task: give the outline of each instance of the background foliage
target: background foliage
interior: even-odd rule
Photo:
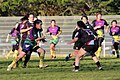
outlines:
[[[93,15],[95,12],[100,11],[105,15],[115,14],[119,15],[120,13],[120,0],[0,0],[0,16],[21,16],[26,14],[27,13],[34,13],[37,17],[38,15],[45,16],[72,16],[85,14],[89,15]]]

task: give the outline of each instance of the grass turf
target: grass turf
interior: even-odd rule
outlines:
[[[22,68],[22,62],[19,63],[19,67],[8,72],[9,71],[6,71],[8,64],[10,64],[12,60],[13,59],[9,59],[7,60],[3,58],[0,58],[0,80],[120,80],[120,59],[112,58],[114,57],[101,58],[101,60],[100,61],[104,69],[103,71],[98,70],[95,64],[91,58],[92,57],[85,57],[81,60],[80,67],[80,71],[78,72],[72,72],[73,66],[72,68],[73,58],[66,62],[65,63],[64,58],[52,59],[48,59],[50,58],[45,59],[45,64],[48,64],[49,66],[49,67],[41,69],[38,68],[39,58],[37,57],[35,58],[31,58],[31,59],[28,63],[28,67],[26,68]]]

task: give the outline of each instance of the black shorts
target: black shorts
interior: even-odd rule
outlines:
[[[12,51],[17,50],[19,49],[19,45],[13,45],[12,50]]]
[[[98,46],[98,41],[96,40],[94,41],[94,45],[86,45],[86,44],[81,47],[87,52],[91,53],[95,53],[98,49],[99,45]]]
[[[80,48],[84,45],[81,43],[75,43],[73,49],[76,50],[80,50]]]

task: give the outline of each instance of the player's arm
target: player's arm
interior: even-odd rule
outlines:
[[[105,33],[107,33],[109,29],[109,24],[107,27],[106,25]]]
[[[101,28],[101,26],[95,26],[94,29],[95,30],[99,28]]]
[[[7,35],[6,42],[10,41],[9,40],[10,35],[14,32],[15,28],[12,28],[9,34]]]
[[[20,30],[20,33],[23,33],[31,30],[33,27],[31,27],[29,28]]]
[[[60,27],[58,27],[58,32],[57,36],[60,36],[61,32],[62,34],[62,29],[61,31]]]
[[[49,32],[49,28],[47,28],[46,35],[51,35],[50,30]]]
[[[70,44],[75,43],[78,39],[79,38],[75,38],[73,39],[69,42],[66,44]]]
[[[6,40],[7,43],[9,40],[10,34],[8,34]]]
[[[112,32],[110,27],[109,35],[112,36]]]
[[[45,38],[44,34],[42,32],[42,37],[39,37],[35,40],[38,41],[39,41]]]
[[[105,22],[104,26],[105,25],[106,26],[105,29],[105,33],[107,33],[109,29],[110,28],[108,23],[104,20]]]
[[[67,43],[70,44],[75,43],[78,39],[80,35],[79,36],[79,32],[77,32],[74,34],[73,32],[74,38],[71,38],[73,39],[69,42]]]

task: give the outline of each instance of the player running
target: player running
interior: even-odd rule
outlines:
[[[5,56],[8,60],[8,57],[12,54],[13,54],[13,58],[16,58],[18,54],[19,45],[20,39],[20,33],[15,29],[17,28],[19,23],[18,24],[17,22],[15,26],[7,36],[6,41],[7,43],[9,41],[9,37],[11,37],[12,50],[10,50],[8,54],[5,55]],[[16,68],[18,65],[18,63],[14,65],[13,68]]]
[[[99,48],[98,49],[96,53],[96,55],[99,59],[102,48],[101,45],[102,47],[102,43],[104,39],[104,32],[106,33],[107,32],[109,27],[107,22],[106,21],[106,20],[100,18],[102,18],[102,14],[99,12],[97,12],[96,15],[96,21],[95,19],[92,23],[92,25],[94,29],[98,35]],[[106,31],[104,31],[104,30],[105,30]]]
[[[55,47],[59,40],[59,37],[61,33],[60,27],[56,25],[56,21],[55,20],[51,20],[51,24],[49,28],[48,26],[47,33],[46,34],[51,36],[50,43],[50,48],[51,58],[56,58],[56,52]]]
[[[18,54],[18,49],[19,49],[20,33],[16,29],[19,23],[16,23],[15,27],[11,29],[10,33],[7,35],[6,42],[8,42],[9,41],[9,37],[11,37],[12,50],[10,50],[10,52],[4,56],[8,59],[8,57],[12,54],[13,54],[13,57],[17,57]],[[13,53],[14,53],[14,54]]]
[[[90,29],[93,33],[96,37],[97,35],[97,34],[94,30],[90,23],[89,24],[88,17],[85,15],[84,14],[81,18],[81,19],[86,26],[85,29]],[[65,58],[65,61],[68,61],[70,57],[71,58],[73,56],[75,56],[74,53],[70,53],[72,54],[68,54]],[[72,38],[73,40],[77,31],[77,29],[75,29],[75,30],[73,33]],[[75,44],[76,45],[78,45],[76,41]],[[75,52],[79,52],[77,51],[75,50]],[[78,51],[80,49],[79,47]],[[75,49],[75,48],[74,47],[74,49]]]
[[[39,45],[37,44],[40,40],[44,38],[44,36],[40,37],[38,37],[38,33],[40,35],[42,32],[42,21],[37,19],[36,21],[35,19],[34,26],[30,31],[30,34],[24,42],[24,43],[21,53],[16,57],[18,58],[14,59],[12,63],[8,66],[7,71],[10,71],[18,60],[23,57],[24,57],[27,52],[32,50],[33,51],[37,52],[38,54],[39,52],[40,58],[39,67],[42,68],[47,66],[44,66],[43,62],[45,53],[45,50],[39,47]]]
[[[79,69],[79,63],[81,58],[88,52],[91,54],[93,59],[97,65],[97,66],[101,71],[102,69],[102,68],[99,61],[94,53],[95,53],[98,48],[97,41],[94,36],[93,32],[89,29],[85,29],[86,27],[86,26],[82,21],[78,21],[77,23],[77,27],[78,31],[75,35],[75,38],[70,42],[69,43],[69,44],[76,43],[77,41],[78,46],[76,46],[76,48],[80,47],[79,51],[76,53],[75,54],[75,67],[74,71],[77,72]],[[82,43],[82,47],[80,46]]]
[[[117,22],[118,21],[114,20],[111,22],[110,35],[112,36],[113,40],[113,46],[115,50],[114,50],[117,55],[117,58],[120,58],[119,50],[120,38],[120,28],[117,24]]]
[[[27,29],[35,27],[34,26],[34,15],[31,13],[30,13],[26,16],[28,16],[28,21],[27,19],[26,26],[27,26],[26,29],[27,31],[26,32],[28,33],[26,35],[28,36],[30,34],[29,30],[27,30]],[[31,53],[33,52],[29,51],[28,51],[25,57],[25,59],[22,67],[25,68],[27,67],[27,64],[30,59]],[[24,42],[24,41],[23,40],[23,42]]]

